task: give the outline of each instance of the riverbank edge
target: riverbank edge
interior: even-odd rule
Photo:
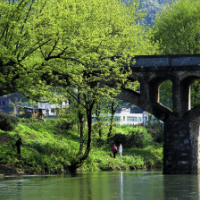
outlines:
[[[1,174],[0,175],[0,179],[2,179],[6,177],[7,176],[12,176],[29,175],[45,175],[66,174],[70,174],[70,171],[68,170],[63,169],[59,170],[50,171],[50,173],[46,172],[43,170],[37,171],[33,171],[29,173],[25,173],[24,171],[26,170],[22,169],[12,166],[8,166],[2,165],[0,163],[0,170]],[[103,171],[132,171],[144,169],[162,169],[162,167],[161,166],[155,167],[155,166],[153,167],[144,167],[138,168],[134,167],[120,168],[113,168],[115,169],[110,168],[106,170],[105,169],[93,170],[92,172]],[[87,172],[91,172],[90,170],[85,170],[81,167],[77,169],[76,173]],[[4,169],[1,169],[2,167],[3,166]]]

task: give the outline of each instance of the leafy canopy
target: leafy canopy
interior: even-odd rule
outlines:
[[[200,1],[196,0],[180,0],[178,1],[172,1],[170,5],[166,4],[162,9],[160,13],[157,14],[155,22],[152,28],[153,34],[152,41],[159,41],[159,51],[163,54],[195,54],[200,53],[200,17],[199,13],[200,7]],[[197,79],[191,86],[191,106],[193,107],[197,106],[200,102],[200,95],[199,91],[200,83]],[[161,99],[168,99],[172,97],[172,82],[168,80],[161,85],[160,89],[163,96]]]

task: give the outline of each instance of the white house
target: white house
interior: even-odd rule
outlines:
[[[134,124],[134,125],[143,123],[144,119],[143,118],[143,113],[132,113],[130,112],[130,108],[119,108],[117,111],[117,113],[115,113],[114,118],[115,122],[121,124],[119,125],[128,124]]]
[[[145,114],[145,115],[142,113],[131,113],[130,110],[131,112],[130,108],[118,108],[116,114],[115,112],[114,119],[115,123],[117,123],[121,125],[126,124],[133,124],[131,125],[142,124],[145,120],[146,122],[146,117],[145,119],[146,113],[148,116],[148,113],[144,112]],[[105,122],[106,120],[107,122],[108,118],[112,115],[110,114],[109,114],[104,117],[103,117]],[[96,121],[96,117],[94,114],[93,117],[94,122]]]
[[[144,111],[141,113],[131,113],[131,112],[130,108],[118,108],[116,114],[115,112],[114,119],[115,123],[122,125],[125,124],[129,124],[134,125],[141,124],[148,125],[149,115],[150,114]],[[109,114],[104,117],[103,117],[106,122],[111,115],[111,114]],[[157,119],[153,116],[152,115],[151,122],[155,123],[153,122]],[[93,117],[94,122],[96,121],[96,117],[94,114]],[[162,124],[163,122],[159,120]]]
[[[45,109],[46,111],[46,115],[54,116],[57,115],[56,110],[56,109],[60,107],[63,108],[67,106],[69,106],[69,102],[67,101],[61,103],[63,104],[59,106],[59,105],[48,103],[44,103],[38,102],[38,108]]]

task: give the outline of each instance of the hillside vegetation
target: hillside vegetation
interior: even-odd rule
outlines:
[[[144,24],[146,25],[150,25],[150,26],[154,25],[154,23],[156,15],[166,3],[170,4],[172,2],[170,1],[175,1],[173,0],[138,0],[138,4],[139,3],[141,7],[137,10],[139,10],[143,11],[147,13],[146,17],[144,17]],[[127,5],[128,2],[132,2],[134,0],[123,0],[123,3],[124,1]]]
[[[0,152],[1,150],[0,159],[0,164],[3,165],[13,166],[22,170],[22,172],[31,174],[36,173],[53,173],[68,172],[68,166],[73,158],[77,156],[78,150],[79,137],[77,132],[77,128],[75,125],[68,130],[62,129],[58,126],[57,120],[53,119],[49,119],[45,122],[35,121],[31,121],[27,119],[22,119],[20,123],[14,131],[0,131]],[[84,163],[78,170],[83,171],[110,170],[119,170],[134,169],[152,167],[162,167],[162,153],[163,149],[161,144],[154,142],[152,136],[148,133],[148,129],[145,127],[121,126],[115,126],[113,132],[122,133],[127,136],[131,133],[134,134],[140,132],[142,136],[142,143],[144,144],[142,148],[137,148],[133,140],[132,143],[132,148],[124,148],[122,159],[118,154],[115,160],[110,150],[113,144],[113,139],[110,144],[106,144],[106,137],[101,139],[102,146],[99,148],[99,143],[98,134],[94,132],[93,135],[92,149],[88,159]],[[21,137],[22,138],[23,144],[21,151],[21,158],[17,154],[17,150],[15,144],[16,140]],[[103,129],[103,133],[106,133],[108,127],[104,126]]]

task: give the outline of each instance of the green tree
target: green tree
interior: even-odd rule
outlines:
[[[172,1],[170,5],[166,4],[162,9],[161,12],[157,14],[154,26],[152,27],[153,33],[152,41],[159,41],[159,51],[165,54],[195,54],[200,53],[200,14],[199,16],[200,2],[197,0],[180,0],[175,2]],[[191,103],[192,108],[196,106],[200,103],[200,94],[198,89],[200,83],[197,79],[192,85],[191,90],[191,97],[192,95]],[[160,89],[162,92],[162,89],[170,91],[172,85],[166,82],[161,85]],[[170,92],[167,92],[163,98],[167,98]],[[172,94],[169,95],[172,96]]]
[[[50,7],[54,7],[56,11],[51,13],[52,17],[58,25],[59,35],[57,41],[53,47],[41,46],[41,52],[46,60],[55,65],[62,71],[58,73],[58,83],[64,87],[63,96],[65,92],[75,99],[85,112],[88,127],[87,136],[87,144],[81,153],[78,148],[75,156],[71,158],[69,169],[73,171],[82,164],[89,155],[91,149],[92,133],[92,116],[95,103],[100,101],[102,97],[109,99],[112,96],[116,96],[120,91],[121,86],[127,84],[127,76],[131,73],[122,66],[125,64],[129,65],[130,61],[135,55],[144,54],[152,54],[157,51],[156,45],[149,45],[149,36],[145,34],[145,30],[143,26],[135,21],[144,16],[139,13],[138,17],[132,17],[136,15],[137,2],[135,2],[128,7],[115,0],[94,0],[90,1],[80,0],[76,1],[71,0],[67,1],[59,1],[59,5],[53,1]],[[116,88],[110,88],[104,84],[113,80],[116,84]],[[59,11],[60,7],[65,9]]]
[[[39,50],[42,46],[46,44],[51,42],[56,34],[55,29],[56,25],[50,22],[49,14],[44,11],[44,8],[48,6],[49,1],[45,0],[44,1],[36,0],[24,0],[14,1],[8,0],[10,1],[0,1],[0,71],[0,96],[14,92],[18,91],[22,93],[27,90],[27,91],[31,91],[33,84],[37,87],[44,88],[46,82],[41,80],[41,76],[45,73],[50,72],[49,66],[44,65],[44,60]],[[41,27],[48,26],[50,31]]]
[[[144,30],[140,24],[135,23],[145,15],[140,12],[136,14],[136,10],[138,3],[134,1],[130,8],[116,0],[108,1],[108,8],[101,6],[106,2],[92,1],[75,1],[71,0],[67,1],[62,0],[58,1],[22,0],[17,1],[0,1],[1,18],[0,25],[0,40],[1,44],[0,55],[0,95],[2,95],[17,91],[21,93],[25,96],[36,100],[42,96],[48,96],[52,93],[50,85],[58,83],[58,79],[65,79],[70,85],[69,79],[73,78],[80,79],[77,75],[83,72],[84,68],[94,65],[98,66],[111,63],[110,59],[117,59],[117,64],[121,63],[124,59],[128,62],[130,58],[141,53],[146,54],[150,52],[154,53],[156,50],[149,43]],[[111,5],[111,3],[116,10],[109,13]],[[84,9],[88,9],[87,14]],[[94,10],[97,6],[99,8]]]
[[[2,85],[10,83],[11,87],[22,93],[26,97],[36,100],[42,96],[46,97],[44,101],[49,97],[52,102],[57,100],[51,87],[59,85],[65,88],[63,95],[68,94],[76,100],[85,113],[88,127],[87,136],[87,144],[84,150],[80,147],[75,157],[71,158],[71,164],[68,168],[72,171],[76,170],[87,158],[91,149],[92,131],[92,115],[95,102],[99,101],[101,97],[108,98],[111,96],[116,96],[120,91],[121,86],[131,87],[127,80],[130,70],[123,67],[125,63],[128,67],[134,55],[144,55],[155,54],[157,51],[157,43],[150,43],[151,30],[146,34],[144,26],[139,21],[145,14],[135,11],[139,5],[136,0],[128,6],[116,0],[65,0],[39,1],[22,1],[12,3],[3,1],[2,5],[7,9],[3,16],[2,21],[6,21],[7,11],[12,17],[20,6],[21,17],[13,17],[9,18],[14,24],[9,30],[11,36],[16,30],[18,40],[11,45],[6,44],[10,49],[2,67],[2,73],[0,79]],[[112,88],[101,85],[114,80],[116,87]],[[22,34],[29,35],[21,40],[20,30],[27,30]],[[18,50],[12,51],[11,47],[19,43]],[[10,56],[14,60],[14,64],[6,62]],[[5,24],[2,33],[7,31]],[[9,42],[5,33],[5,41]],[[32,50],[26,50],[26,47],[30,49]]]

